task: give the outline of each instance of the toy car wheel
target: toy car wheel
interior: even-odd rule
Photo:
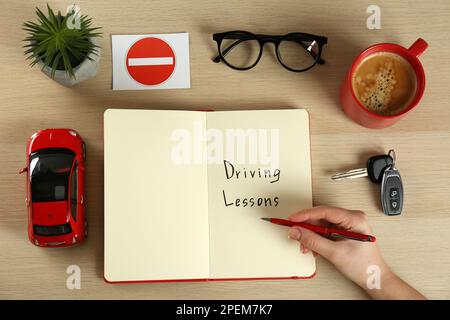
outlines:
[[[83,159],[86,160],[86,146],[84,142],[82,146],[83,146]]]

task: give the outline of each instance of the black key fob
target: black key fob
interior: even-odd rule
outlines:
[[[383,210],[386,215],[397,215],[401,214],[403,206],[404,198],[404,193],[402,181],[399,171],[393,166],[389,166],[384,172],[382,176],[381,189],[381,198],[382,206]]]
[[[383,178],[383,174],[386,168],[394,164],[393,158],[389,155],[377,155],[379,156],[374,156],[369,158],[367,161],[367,174],[370,180],[374,183],[379,184],[381,183]]]

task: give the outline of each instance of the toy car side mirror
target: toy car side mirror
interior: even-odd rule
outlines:
[[[28,169],[29,168],[25,167],[21,169],[20,168],[19,174],[21,174],[28,171]]]

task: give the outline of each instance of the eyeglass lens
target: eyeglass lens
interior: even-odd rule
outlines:
[[[254,65],[257,61],[261,50],[259,42],[254,35],[250,34],[242,33],[236,33],[232,34],[225,35],[221,43],[220,47],[220,51],[223,57],[228,64],[234,67],[239,69],[243,69],[248,68]]]
[[[314,40],[310,40],[300,39],[295,36],[288,36],[283,38],[279,45],[278,50],[278,55],[281,62],[285,66],[294,70],[303,70],[308,68],[312,66],[316,61],[318,57],[319,51],[319,44]]]

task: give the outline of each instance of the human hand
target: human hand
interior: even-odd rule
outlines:
[[[296,226],[289,229],[289,238],[300,241],[300,250],[304,253],[312,251],[322,256],[333,264],[342,273],[348,278],[356,283],[361,287],[366,288],[367,274],[368,267],[372,265],[378,266],[382,273],[389,273],[390,271],[383,258],[377,244],[372,242],[364,242],[347,239],[332,240],[324,237],[312,231]],[[370,235],[372,232],[367,217],[362,211],[350,210],[339,208],[323,206],[313,207],[294,214],[289,217],[290,221],[302,222],[329,227],[334,227],[346,230]]]
[[[289,229],[289,237],[300,242],[300,250],[304,253],[312,251],[322,256],[333,264],[341,273],[364,289],[372,297],[378,299],[425,299],[425,297],[393,273],[383,259],[379,248],[377,244],[373,242],[364,242],[347,239],[330,240],[312,231],[297,226]],[[361,211],[353,210],[347,210],[341,208],[322,206],[312,208],[303,210],[290,216],[289,219],[296,222],[304,222],[316,225],[331,227],[335,227],[354,232],[366,234],[370,235],[372,232],[368,222],[367,216]],[[379,268],[380,274],[380,287],[376,288],[369,288],[367,284],[369,266],[375,266]]]

